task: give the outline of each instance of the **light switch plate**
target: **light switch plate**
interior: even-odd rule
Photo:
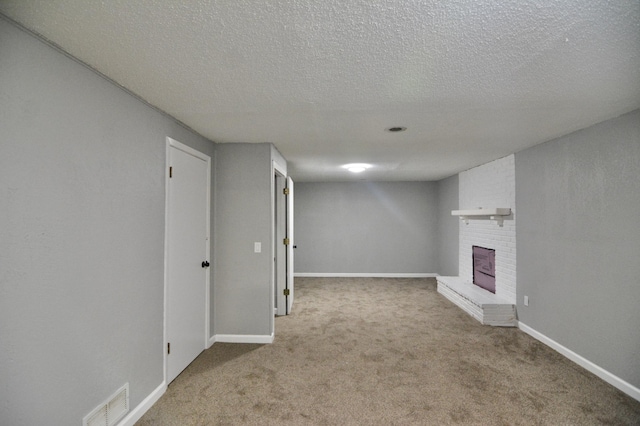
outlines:
[[[261,242],[254,242],[254,252],[257,253],[261,253]]]

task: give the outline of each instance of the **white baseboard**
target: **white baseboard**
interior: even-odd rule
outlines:
[[[420,278],[437,277],[438,273],[327,273],[300,272],[294,273],[294,277],[343,277],[366,278]]]
[[[119,426],[133,426],[160,398],[167,391],[167,385],[164,380],[160,385],[139,404],[124,417],[118,425]],[[241,343],[253,343],[268,344],[273,343],[274,335],[215,335],[209,338],[207,349],[211,347],[216,342]]]
[[[274,334],[268,335],[224,335],[218,334],[214,336],[215,342],[236,343],[250,343],[265,344],[269,344],[273,343],[274,339]]]
[[[640,389],[618,377],[562,345],[519,321],[519,328],[524,332],[528,334],[555,350],[569,359],[597,376],[608,383],[640,402]]]
[[[163,381],[161,385],[159,386],[139,404],[126,416],[122,420],[118,425],[121,426],[132,426],[152,407],[167,390],[167,384]]]

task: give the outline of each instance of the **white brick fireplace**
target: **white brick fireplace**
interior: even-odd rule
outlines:
[[[438,291],[485,324],[508,326],[516,326],[515,308],[516,300],[516,243],[515,174],[515,156],[511,155],[461,173],[459,177],[459,209],[476,209],[511,208],[511,214],[502,220],[493,219],[488,216],[473,216],[460,221],[459,244],[459,277],[438,277]],[[472,284],[473,278],[472,245],[495,250],[495,294]]]

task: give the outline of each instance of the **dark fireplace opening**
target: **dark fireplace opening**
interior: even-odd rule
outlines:
[[[473,268],[473,282],[474,284],[495,294],[495,250],[477,246],[472,246]]]

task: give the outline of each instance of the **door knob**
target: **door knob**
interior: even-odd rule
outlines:
[[[210,263],[207,261],[203,261],[202,264],[202,268],[206,268],[210,266]]]

